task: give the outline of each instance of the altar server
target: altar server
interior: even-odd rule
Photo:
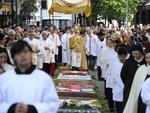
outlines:
[[[118,56],[118,60],[116,60],[115,64],[116,64],[114,68],[115,70],[114,79],[113,94],[113,100],[115,101],[115,105],[117,113],[121,113],[122,108],[121,110],[123,99],[123,93],[124,85],[121,79],[121,71],[122,67],[126,60],[128,54],[127,53],[127,48],[123,47],[118,47],[117,52]]]
[[[18,41],[13,44],[13,45],[11,49],[12,58],[13,58],[16,64],[16,69],[14,70],[9,71],[5,73],[0,76],[0,113],[57,113],[60,103],[60,101],[57,94],[52,80],[49,75],[42,71],[35,68],[32,64],[32,49],[27,42],[23,41]]]
[[[119,64],[116,64],[116,60],[118,60],[118,58],[117,54],[114,49],[114,47],[113,40],[109,38],[110,39],[107,39],[106,43],[107,47],[102,50],[101,55],[101,60],[99,61],[101,61],[100,65],[101,63],[102,72],[102,76],[105,80],[105,95],[108,100],[109,108],[111,112],[114,112],[114,106],[113,95],[112,91],[114,84],[114,77],[116,73],[114,72],[116,71],[114,67],[117,67],[115,66]]]
[[[101,54],[102,50],[106,47],[106,38],[104,33],[100,33],[102,32],[100,30],[97,34],[99,41],[98,40],[97,54],[97,63],[96,61],[98,72],[98,79],[101,80],[105,80],[102,78],[102,74],[101,63]]]
[[[129,97],[127,103],[123,112],[124,113],[146,113],[146,104],[148,107],[149,103],[149,95],[148,97],[149,93],[149,89],[148,87],[149,87],[147,83],[147,79],[149,79],[150,77],[150,51],[147,51],[145,56],[146,64],[145,64],[138,68],[138,69],[135,75],[132,85]],[[143,87],[142,93],[141,94],[142,85]],[[148,110],[147,113],[150,113]],[[146,79],[146,83],[145,81]],[[146,92],[147,92],[148,92],[147,94]]]

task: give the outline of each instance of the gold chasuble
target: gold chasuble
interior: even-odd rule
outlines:
[[[86,54],[85,41],[84,37],[80,35],[74,35],[74,36],[70,38],[69,43],[70,48],[71,52],[71,65],[74,67],[79,67],[79,68],[87,70],[87,63]]]

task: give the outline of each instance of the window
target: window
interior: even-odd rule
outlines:
[[[45,1],[42,0],[42,9],[47,9],[47,1],[43,0]]]

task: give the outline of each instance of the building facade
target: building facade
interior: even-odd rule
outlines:
[[[138,12],[136,14],[136,20],[135,18],[136,24],[140,24],[138,23],[146,24],[150,24],[150,0],[141,0],[140,7],[139,5]]]
[[[70,26],[74,24],[75,20],[74,19],[74,15],[70,14],[64,14],[55,12],[55,13],[50,15],[48,12],[48,11],[50,8],[52,4],[52,0],[40,0],[37,2],[38,10],[35,14],[37,24],[38,23],[43,25],[41,26],[47,26],[52,24],[56,26],[58,28],[62,28],[66,26]]]

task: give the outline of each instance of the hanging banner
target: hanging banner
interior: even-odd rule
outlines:
[[[90,16],[91,12],[91,0],[76,0],[76,2],[72,2],[65,0],[53,0],[52,3],[52,5],[50,9],[49,8],[49,13],[52,14],[53,12],[57,12],[67,14],[73,14],[84,13],[87,17]]]

